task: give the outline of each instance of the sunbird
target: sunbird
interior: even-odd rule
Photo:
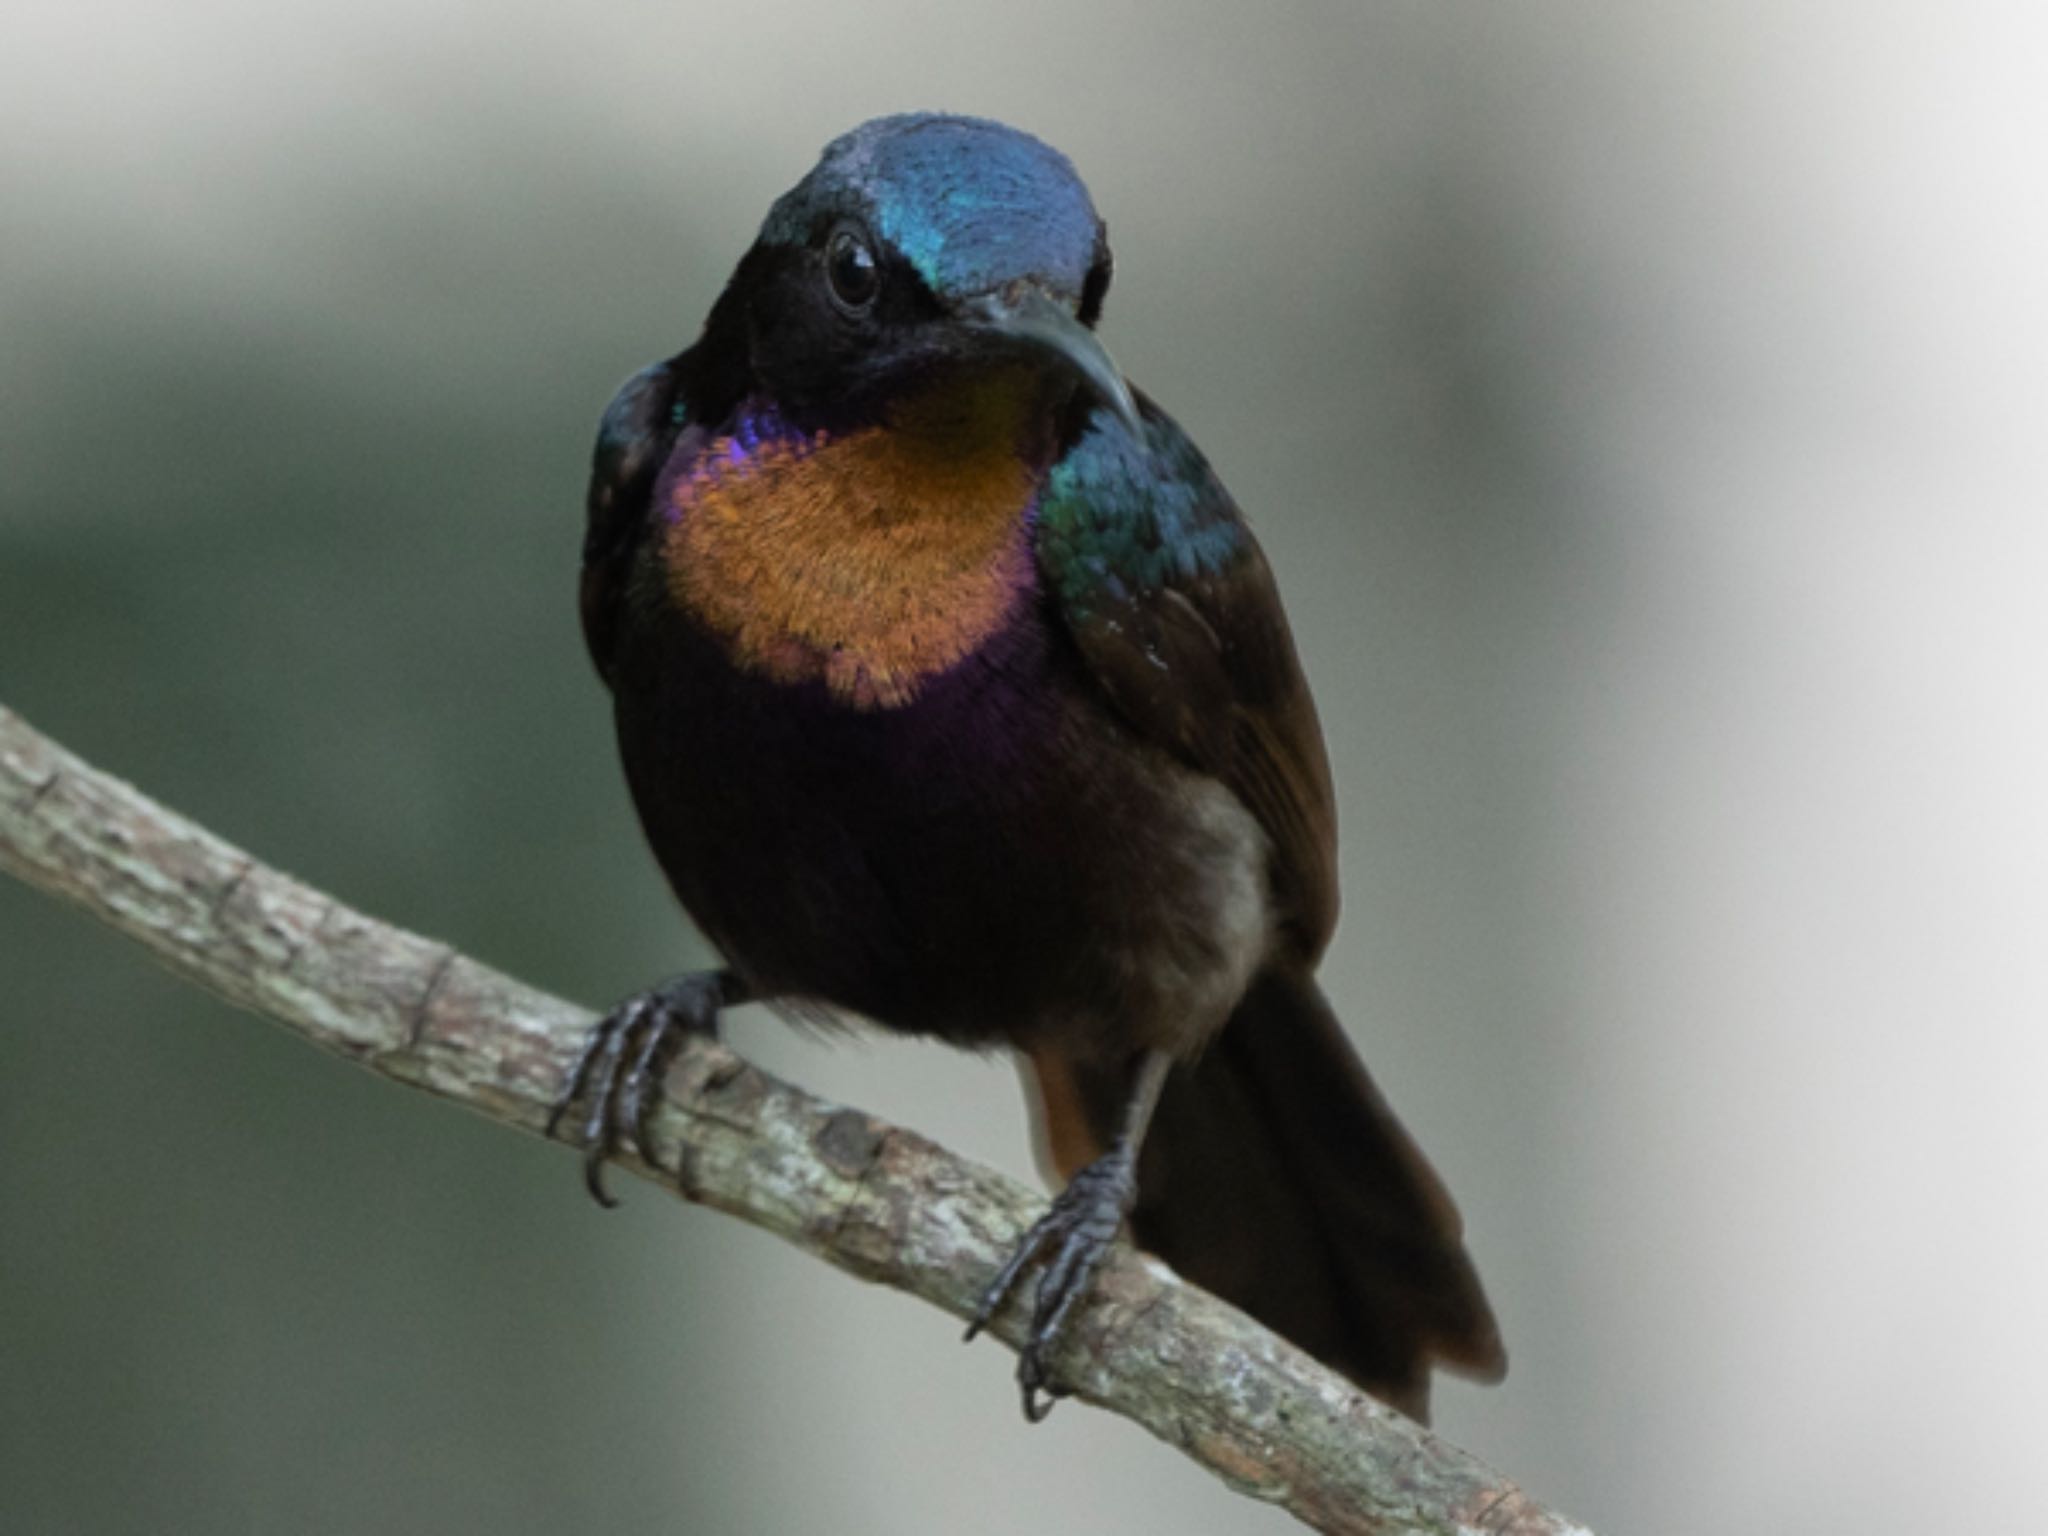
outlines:
[[[603,1162],[630,1139],[650,1148],[645,1126],[673,1050],[727,1007],[756,1000],[1017,1055],[1035,1103],[1040,1145],[1065,1187],[987,1288],[975,1326],[1036,1277],[1017,1381],[1034,1420],[1062,1390],[1053,1364],[1065,1324],[1125,1221],[1138,1244],[1411,1415],[1426,1417],[1432,1366],[1497,1379],[1506,1357],[1448,1193],[1373,1085],[1313,975],[1338,917],[1333,788],[1320,728],[1271,570],[1234,502],[1183,430],[1121,374],[1096,333],[1113,268],[1105,226],[1069,160],[1031,135],[970,116],[915,114],[876,119],[839,138],[773,207],[690,347],[630,378],[604,414],[594,455],[580,583],[582,630],[612,700],[624,771],[649,844],[681,903],[724,962],[627,1000],[595,1027],[554,1115],[582,1100],[587,1182],[604,1203]]]

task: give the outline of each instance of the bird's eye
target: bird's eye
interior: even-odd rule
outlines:
[[[866,240],[854,230],[842,228],[831,235],[826,250],[826,274],[832,296],[840,308],[850,315],[861,315],[871,306],[880,288],[881,275],[874,252]]]

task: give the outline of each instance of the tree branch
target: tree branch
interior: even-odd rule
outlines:
[[[70,755],[0,706],[0,868],[70,900],[147,946],[174,971],[363,1065],[535,1134],[592,1017],[435,942],[377,921],[268,867]],[[1373,1400],[1258,1324],[1125,1247],[1101,1270],[1057,1363],[1080,1397],[1134,1420],[1248,1495],[1280,1504],[1315,1529],[1334,1533],[1483,1532],[1491,1536],[1584,1536],[1582,1528],[1544,1509],[1469,1455]],[[658,1170],[624,1157],[625,1165],[694,1201],[737,1215],[860,1277],[913,1293],[961,1319],[1044,1202],[1014,1182],[862,1112],[825,1103],[763,1073],[711,1040],[692,1040],[678,1056],[654,1130]],[[1014,1348],[1022,1319],[1008,1308],[992,1330]]]

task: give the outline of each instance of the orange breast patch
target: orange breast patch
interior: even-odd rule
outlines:
[[[859,708],[897,708],[913,699],[922,681],[970,656],[1027,598],[1033,570],[1025,514],[1035,489],[1032,473],[1016,451],[1016,414],[999,391],[934,400],[891,423],[835,438],[769,438],[744,455],[717,441],[698,472],[677,486],[663,552],[673,596],[724,640],[737,664],[784,682],[821,678],[842,701]]]

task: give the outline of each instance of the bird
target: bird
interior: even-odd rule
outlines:
[[[550,1135],[575,1105],[589,1191],[606,1205],[605,1161],[647,1135],[662,1076],[681,1041],[747,1001],[1017,1057],[1043,1161],[1064,1185],[984,1291],[969,1338],[1036,1279],[1015,1375],[1034,1422],[1066,1391],[1055,1365],[1068,1323],[1120,1233],[1409,1415],[1425,1420],[1433,1369],[1498,1380],[1506,1366],[1499,1333],[1446,1189],[1377,1090],[1314,976],[1338,914],[1334,793],[1321,730],[1272,572],[1240,510],[1184,430],[1119,371],[1097,332],[1114,265],[1105,225],[1069,159],[1031,134],[982,118],[923,112],[876,118],[839,137],[769,212],[690,346],[630,377],[602,416],[589,485],[579,591],[582,632],[611,702],[623,771],[646,838],[675,895],[722,962],[628,998],[594,1026],[552,1109]]]

